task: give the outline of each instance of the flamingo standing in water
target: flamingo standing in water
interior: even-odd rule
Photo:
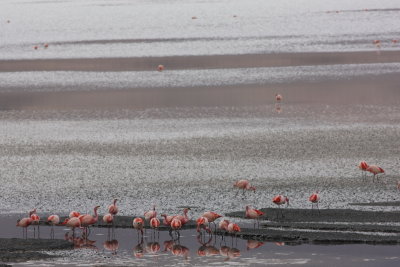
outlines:
[[[177,234],[179,240],[180,235],[179,231],[182,227],[182,223],[180,219],[176,218],[174,218],[171,222],[171,229],[170,234],[171,236],[171,231],[174,230]]]
[[[229,225],[229,221],[227,220],[221,220],[219,223],[219,229],[227,231],[228,225]]]
[[[283,99],[282,95],[278,94],[275,95],[276,102],[279,102],[277,103],[281,102],[282,98]]]
[[[256,188],[250,185],[249,181],[247,180],[240,180],[234,183],[234,187],[238,188],[238,190],[235,196],[237,196],[237,193],[238,195],[240,189],[244,190],[243,191],[243,195],[245,194],[245,190],[253,190],[255,193]]]
[[[162,64],[158,65],[157,69],[160,73],[161,72],[164,70],[164,65],[160,65]]]
[[[207,232],[210,233],[211,233],[211,231],[209,227],[208,226],[209,223],[207,218],[205,217],[201,217],[196,220],[197,228],[196,227],[197,232],[200,232],[202,228],[203,229]]]
[[[69,218],[65,219],[65,221],[61,224],[68,226],[66,227],[70,227],[73,231],[73,236],[75,236],[75,228],[82,228],[81,226],[81,222],[79,218],[77,217],[72,217],[74,218]]]
[[[203,213],[202,217],[203,217],[207,218],[209,223],[213,223],[216,229],[216,225],[214,221],[219,218],[222,217],[222,216],[214,212],[209,211],[204,213]]]
[[[114,219],[113,215],[109,213],[108,213],[104,215],[103,218],[103,222],[109,225],[113,223],[113,219]]]
[[[80,219],[81,225],[83,228],[84,226],[87,232],[89,226],[95,224],[98,220],[98,215],[97,211],[100,207],[101,206],[98,206],[94,207],[94,216],[90,215],[91,214],[81,215],[77,218]]]
[[[155,234],[155,230],[157,230],[158,234],[158,238],[159,236],[159,231],[158,229],[160,225],[160,220],[158,218],[154,217],[155,218],[151,218],[150,221],[150,227],[154,229],[154,236]]]
[[[231,222],[231,224],[230,222],[227,228],[228,233],[233,234],[234,234],[236,238],[236,233],[240,232],[241,231],[240,227],[236,224]],[[233,236],[232,238],[232,246],[233,244]]]
[[[278,195],[274,197],[272,201],[273,201],[274,204],[278,205],[279,209],[280,212],[282,217],[284,217],[283,214],[283,212],[281,208],[281,205],[286,204],[287,204],[287,208],[289,205],[289,198],[286,196],[280,195]],[[277,216],[278,218],[278,214],[277,212]]]
[[[36,212],[36,208],[33,209],[35,210],[30,211],[29,215],[32,220],[31,224],[33,225],[37,225],[38,231],[38,238],[40,234],[39,230],[40,218],[37,214]],[[35,235],[35,226],[34,228],[34,237]]]
[[[24,235],[26,239],[27,237],[27,227],[32,224],[32,221],[31,217],[26,217],[28,218],[25,218],[18,220],[16,226],[21,227],[22,227],[23,233],[23,237]]]
[[[264,212],[261,211],[256,209],[252,209],[250,206],[246,206],[246,208],[245,217],[248,218],[257,220],[258,227],[259,229],[259,218],[264,215]],[[254,229],[255,227],[255,222],[254,224]]]
[[[366,177],[366,173],[364,173],[368,170],[366,169],[370,166],[364,161],[361,161],[358,166],[358,167],[361,171],[362,173],[362,177],[364,178]]]
[[[191,208],[184,208],[183,211],[183,215],[177,215],[172,218],[176,218],[180,220],[182,224],[183,227],[189,220],[189,218],[187,214],[190,209]]]
[[[142,238],[143,236],[143,232],[144,222],[142,218],[138,217],[134,219],[132,224],[134,229],[138,230],[137,231],[138,237],[139,239],[139,231],[140,231]]]
[[[170,216],[165,214],[161,214],[162,217],[164,217],[163,224],[166,226],[170,226],[171,223],[174,218],[174,216]]]
[[[314,209],[314,205],[316,205],[317,208],[319,213],[320,213],[320,211],[318,205],[318,204],[320,200],[319,191],[316,191],[316,192],[312,194],[309,198],[309,200],[312,204],[312,209]]]
[[[380,167],[376,165],[370,165],[366,170],[369,172],[373,173],[373,182],[375,181],[375,177],[379,174],[381,173],[385,173],[385,171]],[[377,180],[378,182],[378,179]]]
[[[156,218],[157,214],[157,212],[155,210],[155,205],[153,205],[153,210],[148,211],[144,213],[144,216],[146,221],[150,221],[152,218]]]
[[[116,204],[117,200],[118,199],[114,199],[113,204],[111,204],[108,208],[108,212],[114,216],[118,213],[119,210]]]
[[[50,215],[47,220],[47,223],[51,224],[52,226],[50,234],[53,239],[54,237],[54,225],[55,225],[59,224],[60,220],[59,216],[57,215]]]

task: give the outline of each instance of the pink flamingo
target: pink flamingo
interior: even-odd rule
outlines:
[[[49,45],[46,43],[44,45],[45,50],[46,49],[47,49]]]
[[[31,224],[33,225],[37,225],[38,231],[38,238],[40,234],[39,230],[40,218],[37,214],[36,212],[36,208],[33,208],[35,209],[31,211],[30,210],[29,215],[32,220]],[[35,235],[35,226],[34,228],[34,237]]]
[[[114,219],[113,215],[109,213],[108,213],[104,215],[103,218],[103,222],[109,225],[113,223],[113,219]]]
[[[161,72],[164,70],[164,65],[160,65],[162,64],[158,65],[157,69],[160,73]]]
[[[227,220],[221,220],[219,223],[219,229],[227,231],[228,225],[229,225],[229,221]]]
[[[256,188],[250,185],[249,181],[247,180],[240,180],[234,183],[234,187],[237,187],[238,189],[238,190],[235,196],[237,196],[237,193],[238,195],[240,189],[244,190],[243,191],[243,195],[245,194],[245,190],[253,190],[255,193]]]
[[[81,216],[77,218],[80,219],[81,225],[83,228],[84,226],[86,231],[87,231],[89,226],[94,224],[97,223],[98,219],[98,215],[97,211],[100,207],[101,206],[98,206],[94,207],[94,216],[93,216],[89,214],[83,215],[79,215]]]
[[[109,213],[113,215],[114,217],[117,214],[119,210],[118,209],[117,204],[116,206],[117,199],[114,199],[113,204],[108,207],[108,209]]]
[[[234,234],[236,238],[236,233],[241,232],[241,231],[240,227],[236,224],[231,222],[231,224],[230,222],[227,229],[228,233],[233,234]],[[233,244],[233,236],[232,238],[232,246]]]
[[[279,102],[283,99],[282,95],[278,94],[276,94],[275,97],[276,101]]]
[[[182,226],[184,226],[189,220],[189,218],[187,214],[190,209],[191,208],[184,208],[183,213],[185,215],[177,215],[173,217],[176,218],[180,220],[181,220]]]
[[[33,47],[36,51],[38,48],[38,46],[36,45]]]
[[[315,204],[317,208],[319,213],[320,213],[320,211],[318,205],[318,204],[320,200],[319,191],[316,191],[316,192],[312,194],[309,198],[309,200],[312,204],[312,209],[314,209],[314,204]]]
[[[205,217],[201,217],[196,220],[197,226],[196,230],[198,231],[196,232],[200,232],[202,228],[203,229],[207,232],[210,233],[211,233],[211,231],[209,227],[208,226],[209,223],[207,218]]]
[[[142,218],[138,217],[134,219],[132,224],[134,229],[136,229],[138,234],[138,239],[139,237],[139,231],[140,231],[142,238],[143,236],[143,232],[144,222]]]
[[[203,217],[207,218],[209,223],[213,223],[215,226],[216,229],[216,225],[214,221],[219,218],[222,217],[222,216],[214,212],[209,211],[204,213],[203,213],[202,217]]]
[[[154,229],[154,232],[156,229],[158,233],[158,237],[159,237],[159,233],[158,229],[160,225],[161,224],[159,219],[155,217],[153,218],[151,218],[150,221],[150,227]],[[155,231],[154,234],[155,236]]]
[[[258,228],[259,226],[259,218],[264,215],[264,212],[261,211],[256,209],[252,209],[251,207],[247,206],[246,207],[245,217],[248,218],[257,220]],[[255,229],[255,225],[254,223],[254,227]]]
[[[364,177],[364,173],[368,170],[366,169],[370,166],[364,161],[361,161],[358,166],[358,168],[361,170],[363,179],[366,175]]]
[[[52,226],[50,234],[51,237],[54,238],[54,225],[55,225],[59,224],[60,220],[59,216],[57,215],[50,215],[47,220],[47,223],[51,224]]]
[[[376,175],[380,174],[381,173],[385,173],[385,171],[380,167],[376,165],[370,165],[366,170],[366,171],[373,173],[373,183],[375,180]],[[378,179],[377,180],[378,182]]]
[[[163,224],[166,226],[170,226],[171,223],[174,217],[175,216],[170,216],[165,214],[161,214],[162,217],[164,217]]]
[[[70,227],[73,231],[73,236],[75,236],[75,228],[82,228],[81,226],[81,222],[78,217],[72,217],[74,218],[69,218],[65,219],[65,221],[61,224],[68,226],[66,227]]]
[[[286,196],[280,195],[278,195],[274,197],[272,201],[273,201],[274,204],[278,205],[279,209],[280,212],[282,217],[284,217],[283,214],[283,212],[280,206],[284,204],[287,204],[287,208],[289,205],[289,198]],[[278,218],[278,214],[277,212],[277,216]]]
[[[71,211],[69,214],[69,218],[78,217],[81,215],[79,212],[75,211]]]
[[[171,226],[170,224],[171,230],[173,230],[177,233],[178,237],[179,240],[180,235],[179,231],[182,227],[182,223],[180,219],[176,218],[174,218],[171,222]],[[170,234],[171,236],[171,231]]]
[[[144,213],[144,216],[146,221],[150,221],[152,218],[156,218],[157,214],[157,212],[155,210],[155,205],[153,205],[153,210],[148,211]]]
[[[32,219],[30,217],[26,217],[28,218],[25,218],[18,220],[16,226],[21,227],[22,227],[23,231],[23,237],[24,235],[26,239],[27,237],[27,227],[32,224]]]

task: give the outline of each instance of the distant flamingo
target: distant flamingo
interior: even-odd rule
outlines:
[[[163,224],[167,226],[170,226],[171,223],[174,217],[175,216],[170,216],[165,214],[161,214],[162,217],[164,217]]]
[[[140,231],[142,238],[143,236],[143,232],[144,222],[142,218],[138,217],[134,219],[132,224],[134,229],[136,229],[138,234],[138,238],[139,237],[139,233]]]
[[[282,95],[278,94],[277,95],[276,93],[275,98],[277,102],[281,102],[282,98],[283,99]]]
[[[370,165],[367,169],[367,171],[373,173],[373,182],[375,181],[375,177],[379,174],[381,173],[385,173],[385,171],[380,167],[376,165]]]
[[[114,199],[113,204],[108,207],[108,212],[114,216],[118,213],[118,208],[116,204],[117,200],[118,199]]]
[[[320,200],[319,191],[316,191],[316,192],[312,194],[309,198],[309,200],[312,204],[312,209],[314,209],[314,204],[315,204],[317,208],[319,213],[320,213],[320,211],[318,205],[318,204]]]
[[[358,168],[361,170],[363,179],[366,175],[365,171],[366,173],[367,169],[369,166],[365,161],[364,161],[361,161],[358,166]],[[363,174],[365,173],[365,175]]]
[[[164,70],[164,65],[160,65],[162,64],[158,65],[157,69],[160,73],[161,72]]]
[[[205,217],[201,217],[196,220],[197,228],[196,227],[197,232],[200,232],[202,228],[203,229],[207,232],[210,233],[211,233],[211,231],[209,227],[208,226],[209,223],[207,218]]]
[[[393,43],[395,44],[399,42],[398,41],[397,39],[393,39],[392,42]]]
[[[48,48],[49,45],[46,43],[44,44],[44,48]]]
[[[50,215],[47,219],[47,223],[49,223],[52,227],[50,233],[50,235],[53,239],[54,237],[54,225],[55,225],[59,224],[60,220],[59,216],[57,215]]]
[[[187,214],[190,209],[191,208],[184,208],[183,211],[183,215],[177,215],[173,217],[176,218],[180,220],[181,220],[182,226],[184,226],[189,220],[189,218]]]
[[[181,220],[180,220],[176,218],[175,217],[172,221],[170,227],[171,225],[171,230],[173,230],[177,233],[178,237],[179,240],[180,235],[179,230],[181,229],[182,225],[182,224]]]
[[[16,226],[21,227],[22,227],[23,231],[23,235],[26,239],[27,237],[27,227],[32,224],[32,219],[30,217],[26,217],[28,218],[25,218],[18,220]]]
[[[79,212],[75,211],[71,211],[69,214],[69,218],[78,217],[81,215]]]
[[[245,194],[245,190],[253,190],[255,193],[256,188],[250,185],[249,181],[247,180],[240,180],[236,182],[235,182],[233,186],[237,188],[238,188],[238,190],[236,194],[236,195],[238,194],[240,189],[244,190],[243,191],[243,195]]]
[[[272,201],[273,201],[274,204],[278,205],[279,209],[280,212],[282,217],[284,217],[283,214],[283,212],[280,206],[284,204],[287,204],[287,208],[289,205],[289,198],[286,196],[280,195],[278,195],[274,197]],[[278,214],[277,212],[277,216],[278,218]]]
[[[264,212],[261,211],[256,209],[252,209],[250,206],[246,206],[246,210],[245,215],[246,218],[255,219],[257,222],[259,228],[259,218],[264,215]],[[255,229],[255,225],[254,223],[254,227]]]
[[[236,238],[236,232],[237,233],[241,231],[240,227],[236,224],[235,223],[231,223],[229,224],[227,229],[228,233],[233,234],[235,235]],[[232,239],[232,246],[233,244],[233,237]]]
[[[98,220],[98,215],[97,211],[100,207],[101,206],[98,206],[94,207],[94,216],[89,214],[83,215],[80,216],[79,219],[80,217],[81,226],[86,228],[90,226],[91,225],[95,224]]]
[[[148,211],[144,213],[144,216],[146,221],[150,221],[151,219],[156,217],[157,216],[157,212],[155,210],[155,205],[153,205],[153,210]]]
[[[32,220],[31,224],[33,225],[37,225],[38,231],[38,238],[40,234],[39,223],[40,225],[40,218],[37,214],[36,211],[36,207],[35,209],[29,212],[29,215]],[[35,235],[35,227],[34,229],[34,237]]]
[[[38,48],[37,44],[36,46],[33,47],[36,51]]]
[[[111,224],[113,223],[114,218],[112,214],[108,213],[104,215],[103,218],[103,222],[110,225]]]
[[[228,225],[229,225],[229,221],[227,220],[221,220],[219,223],[219,229],[227,231]]]

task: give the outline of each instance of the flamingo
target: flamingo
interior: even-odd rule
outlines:
[[[40,218],[37,214],[36,212],[36,208],[33,209],[33,210],[29,212],[29,215],[32,220],[31,224],[33,225],[37,225],[38,231],[38,238],[40,233],[39,230]],[[35,234],[35,227],[34,229],[34,236]]]
[[[358,168],[361,170],[363,179],[365,176],[364,177],[364,172],[368,170],[366,169],[370,166],[364,161],[361,161],[358,166]]]
[[[287,204],[287,208],[289,205],[289,198],[286,196],[280,195],[278,195],[274,197],[272,201],[273,201],[274,204],[278,205],[279,209],[281,213],[282,217],[284,217],[283,215],[283,211],[282,211],[280,206],[284,204]],[[278,214],[277,212],[277,216],[278,218]]]
[[[74,218],[69,218],[65,219],[65,221],[61,224],[68,226],[66,227],[70,227],[73,231],[73,236],[75,236],[75,228],[80,227],[78,228],[82,228],[81,226],[81,222],[79,218],[77,217],[72,217]]]
[[[165,214],[161,214],[162,217],[164,217],[163,224],[166,226],[170,226],[171,223],[174,217],[175,216],[169,216]]]
[[[236,232],[237,233],[241,231],[240,227],[236,224],[231,222],[231,224],[230,222],[227,228],[228,233],[233,234],[236,236]],[[233,244],[233,237],[232,239],[232,246]]]
[[[26,217],[28,218],[25,218],[18,220],[16,226],[21,227],[22,227],[23,231],[23,236],[24,234],[27,239],[27,227],[32,224],[32,219],[30,217]]]
[[[143,237],[143,232],[144,222],[142,218],[138,217],[136,217],[133,221],[132,226],[133,224],[133,228],[137,230],[138,236],[139,238],[139,230],[140,232]]]
[[[211,231],[209,227],[208,226],[209,223],[207,218],[205,217],[201,217],[196,220],[197,226],[196,230],[198,231],[196,232],[200,232],[202,227],[206,232],[211,233]]]
[[[209,211],[204,213],[203,213],[202,217],[203,217],[207,218],[209,223],[214,223],[215,227],[216,228],[215,222],[214,221],[219,218],[222,217],[222,216],[214,212]]]
[[[116,205],[117,199],[114,199],[113,204],[108,207],[108,209],[109,213],[113,215],[114,217],[118,212],[118,207]]]
[[[246,210],[245,215],[246,218],[255,219],[257,220],[258,226],[259,228],[259,218],[264,215],[264,212],[261,211],[256,209],[252,209],[250,206],[246,206]],[[255,229],[255,225],[254,223],[254,227]]]
[[[50,215],[47,220],[48,223],[52,225],[51,231],[50,233],[51,237],[55,238],[54,237],[54,225],[55,225],[59,224],[60,220],[59,216],[57,215]]]
[[[148,211],[144,213],[144,216],[146,221],[150,221],[152,218],[156,218],[157,214],[157,212],[155,210],[155,205],[153,205],[153,210]]]
[[[38,46],[36,45],[33,47],[36,51],[38,48]]]
[[[376,175],[380,174],[381,173],[385,173],[385,171],[380,167],[376,165],[371,165],[365,170],[372,173],[373,173],[373,183],[375,180]]]
[[[160,65],[162,64],[158,65],[157,69],[160,73],[161,72],[164,70],[164,65]]]
[[[46,49],[47,49],[49,45],[46,43],[44,45],[45,50]]]
[[[174,218],[171,222],[171,230],[173,230],[177,233],[178,237],[179,240],[180,235],[179,230],[181,229],[182,225],[182,223],[180,219],[176,218]]]
[[[150,227],[154,229],[154,232],[157,228],[158,234],[159,237],[159,233],[158,229],[160,225],[160,220],[158,218],[154,217],[155,218],[151,218],[150,221]]]
[[[236,192],[236,196],[238,194],[240,189],[244,190],[243,191],[243,195],[245,194],[245,190],[253,190],[255,193],[256,188],[250,185],[249,181],[247,180],[240,180],[234,183],[234,187],[237,187],[238,189],[237,194]]]
[[[191,208],[184,208],[183,213],[185,215],[177,215],[173,217],[178,219],[181,220],[182,226],[184,226],[189,220],[189,219],[187,214],[190,209]]]
[[[229,221],[227,220],[221,220],[219,223],[219,229],[227,231],[228,225],[229,225]]]
[[[316,191],[316,192],[312,194],[309,198],[309,200],[312,204],[312,209],[314,209],[314,204],[315,204],[317,208],[319,213],[320,213],[320,211],[318,205],[318,204],[320,200],[319,191]]]
[[[79,212],[75,211],[71,211],[69,214],[69,218],[78,217],[81,215]]]
[[[93,216],[89,214],[83,215],[81,215],[77,218],[80,220],[81,224],[82,227],[86,227],[85,228],[87,232],[89,226],[95,224],[98,220],[98,215],[97,211],[100,207],[101,206],[97,206],[95,207],[94,208],[94,216]]]
[[[109,213],[108,213],[104,215],[103,218],[103,222],[107,224],[111,224],[113,223],[113,219],[114,219],[113,215]]]
[[[276,101],[279,102],[283,99],[282,95],[278,94],[276,94],[275,97]]]

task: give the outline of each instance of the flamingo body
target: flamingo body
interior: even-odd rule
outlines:
[[[69,214],[69,218],[78,217],[81,215],[79,212],[75,211],[71,211]]]
[[[103,218],[103,222],[109,224],[111,224],[113,222],[113,218],[114,219],[112,214],[108,213],[104,215]]]
[[[154,229],[155,229],[159,228],[160,224],[160,220],[157,218],[151,218],[150,221],[150,226]]]
[[[55,225],[59,224],[60,220],[59,216],[57,215],[50,215],[47,220],[47,222],[53,225]]]
[[[217,219],[221,217],[222,217],[222,216],[214,212],[208,211],[210,212],[206,212],[201,216],[204,217],[208,219],[208,222],[213,222]]]
[[[113,204],[108,207],[108,209],[109,213],[113,215],[114,217],[118,212],[118,208],[116,204],[117,200],[118,199],[114,199]]]

